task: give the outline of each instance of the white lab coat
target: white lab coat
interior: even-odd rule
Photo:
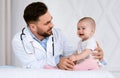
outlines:
[[[45,65],[47,64],[53,66],[55,66],[59,61],[59,57],[60,55],[65,56],[71,55],[74,51],[74,50],[70,43],[69,42],[61,32],[62,31],[53,28],[52,33],[53,31],[54,39],[54,53],[55,55],[53,56],[52,40],[52,36],[50,36],[47,42],[47,50],[45,51],[43,47],[34,39],[32,37],[30,33],[30,32],[27,27],[26,27],[24,31],[24,34],[26,34],[22,36],[24,45],[25,46],[23,49],[23,45],[22,42],[20,38],[20,35],[22,32],[17,33],[14,37],[12,41],[12,44],[13,52],[15,56],[14,60],[15,59],[16,59],[18,64],[23,67],[28,68],[41,68]]]

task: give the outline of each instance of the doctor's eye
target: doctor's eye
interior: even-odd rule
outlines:
[[[45,25],[47,25],[51,23],[51,21],[49,21],[44,24]]]

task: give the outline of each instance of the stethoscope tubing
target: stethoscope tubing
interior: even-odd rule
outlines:
[[[20,38],[22,42],[23,47],[27,55],[28,54],[35,54],[35,50],[33,44],[31,43],[32,46],[34,51],[33,53],[28,53],[25,47],[23,39],[23,35],[25,35],[24,30],[25,30],[25,26],[22,30],[22,33],[20,34]],[[52,51],[53,51],[52,55],[54,56],[54,38],[52,33]]]

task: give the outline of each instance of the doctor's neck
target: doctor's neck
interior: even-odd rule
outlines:
[[[34,31],[30,28],[29,28],[31,33],[34,39],[35,38],[36,38],[41,41],[46,38],[46,37],[38,33],[39,32]]]

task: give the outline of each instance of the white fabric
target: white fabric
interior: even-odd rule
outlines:
[[[0,68],[0,78],[114,78],[112,74],[110,72],[101,70],[91,71],[72,71],[58,70],[52,70],[38,69],[28,69],[14,68]]]
[[[97,45],[96,46],[96,41],[94,37],[92,37],[87,40],[82,42],[81,40],[78,44],[78,50],[79,54],[80,52],[85,50],[86,49],[91,49],[92,51],[96,49]]]
[[[97,47],[96,41],[94,37],[90,37],[90,38],[84,41],[80,40],[78,44],[77,52],[80,54],[82,52],[86,49],[90,49],[92,53],[93,52],[96,52],[94,51]],[[103,64],[97,59],[95,59],[97,63],[101,66],[103,66]],[[92,54],[89,54],[89,58],[93,58]]]
[[[27,28],[25,28],[24,33],[25,35],[22,36],[24,45],[25,46],[23,49],[23,45],[22,42],[20,38],[20,35],[22,32],[16,34],[12,41],[12,46],[14,53],[16,57],[15,59],[18,59],[17,63],[21,64],[22,67],[29,68],[40,68],[44,66],[46,64],[48,64],[54,66],[57,64],[56,60],[59,61],[59,57],[60,55],[65,56],[67,56],[73,53],[74,51],[72,47],[65,37],[61,32],[60,30],[53,29],[54,41],[54,51],[55,55],[53,57],[52,40],[52,36],[50,36],[47,42],[47,50],[45,51],[43,47],[35,40],[34,40],[30,34],[30,33]]]

